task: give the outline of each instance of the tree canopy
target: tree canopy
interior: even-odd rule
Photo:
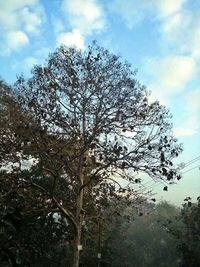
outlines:
[[[157,102],[149,102],[149,93],[136,79],[136,74],[129,64],[107,50],[94,43],[84,51],[62,46],[49,56],[46,63],[42,66],[35,66],[32,71],[32,78],[26,79],[20,75],[13,88],[6,97],[1,97],[1,107],[9,112],[2,116],[7,123],[2,127],[0,139],[3,145],[1,163],[18,181],[23,187],[32,186],[45,196],[46,203],[59,211],[74,227],[74,260],[73,267],[78,266],[79,258],[79,248],[81,244],[81,224],[90,217],[98,215],[105,207],[106,203],[114,198],[122,196],[128,198],[137,197],[137,193],[132,186],[142,180],[136,178],[138,174],[145,173],[155,180],[170,182],[181,178],[172,160],[183,150],[172,133],[171,115],[168,110]],[[30,173],[22,178],[19,174],[28,169]]]

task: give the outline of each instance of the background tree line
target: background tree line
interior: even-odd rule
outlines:
[[[200,202],[196,203],[191,203],[188,199],[180,209],[165,202],[157,204],[151,203],[144,201],[136,208],[136,203],[129,204],[121,214],[113,212],[112,202],[103,218],[96,217],[85,223],[82,227],[83,238],[82,242],[84,249],[81,253],[80,266],[97,266],[99,260],[101,266],[139,266],[167,266],[189,266],[194,267],[199,266],[200,260],[199,256],[200,242]],[[28,195],[35,198],[39,197],[33,189],[33,192],[26,192],[25,196],[21,194],[13,196],[10,206],[1,205],[0,243],[1,247],[0,260],[2,267],[13,266],[64,266],[70,266],[73,252],[73,229],[58,213],[52,212],[46,213],[40,210],[40,200],[34,203],[35,205],[34,209],[30,207]],[[98,253],[101,253],[101,259],[96,258]],[[5,184],[1,184],[3,188]]]

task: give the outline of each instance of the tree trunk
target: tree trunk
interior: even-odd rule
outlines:
[[[82,218],[83,200],[83,190],[81,190],[77,198],[76,216],[77,225],[76,230],[76,236],[74,242],[73,262],[73,267],[79,267],[80,258],[80,254],[81,250],[77,247],[81,245],[81,234]],[[83,177],[81,174],[81,184],[83,184]]]
[[[82,212],[83,210],[83,202],[84,190],[82,187],[84,183],[84,169],[83,164],[84,166],[84,161],[85,153],[81,155],[79,163],[78,171],[80,182],[80,190],[77,197],[76,210],[76,219],[77,223],[76,236],[74,243],[74,247],[73,264],[72,266],[75,267],[79,267],[80,257],[80,252],[81,250],[77,247],[81,245],[81,231],[83,216]],[[82,138],[83,144],[84,146],[84,140],[86,123],[85,118],[85,112],[83,112],[83,134]]]
[[[73,265],[71,266],[75,267],[79,267],[80,255],[80,250],[78,250],[78,246],[81,245],[81,224],[79,223],[77,224],[77,228],[76,237],[74,243],[73,261]]]

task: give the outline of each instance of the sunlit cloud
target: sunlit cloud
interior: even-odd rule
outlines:
[[[68,0],[62,0],[62,9],[63,19],[54,17],[52,17],[52,23],[56,37],[56,45],[64,44],[68,46],[75,46],[80,49],[84,48],[85,37],[94,33],[102,31],[105,27],[105,16],[103,8],[100,5],[98,1],[94,0],[89,0],[85,1],[81,0],[76,0],[72,1]]]
[[[139,1],[135,0],[129,1],[113,0],[109,3],[109,7],[110,11],[115,13],[121,17],[125,23],[128,28],[131,28],[144,19],[146,14],[148,17],[148,18],[152,16],[152,11],[151,9],[152,5],[149,0]]]
[[[199,15],[195,15],[190,11],[182,10],[181,12],[177,13],[170,17],[164,20],[160,27],[160,31],[162,36],[163,47],[165,45],[169,45],[176,48],[176,51],[180,53],[187,53],[191,55],[195,60],[199,60],[200,56],[200,45],[199,47],[200,39],[200,20]]]
[[[200,119],[199,121],[200,115],[200,90],[198,87],[198,89],[185,93],[184,97],[183,98],[184,108],[183,110],[185,114],[183,123],[182,124],[182,125],[175,128],[174,131],[177,136],[192,136],[198,133],[200,128]]]
[[[104,13],[102,8],[98,2],[99,1],[93,0],[86,0],[88,1],[80,0],[63,0],[62,9],[65,16],[66,14],[66,18],[72,28],[76,28],[77,29],[83,34],[90,34],[94,31],[99,31],[103,30],[105,26],[105,22]]]
[[[149,87],[152,92],[152,99],[159,99],[163,103],[167,105],[171,97],[176,95],[181,92],[184,91],[185,87],[189,81],[195,77],[196,71],[196,64],[193,58],[188,56],[178,56],[173,55],[160,58],[153,58],[149,59],[146,63],[146,69],[150,78],[151,82],[149,83]]]
[[[182,9],[184,2],[187,2],[184,0],[161,0],[163,1],[157,0],[153,0],[152,3],[152,5],[155,5],[160,13],[162,17],[166,17],[176,13],[180,11]]]
[[[163,38],[163,41],[165,41],[177,44],[177,42],[181,42],[180,43],[179,49],[183,49],[186,44],[183,40],[184,40],[185,31],[187,30],[191,22],[191,15],[190,13],[185,11],[182,11],[174,14],[162,21],[162,23],[160,26],[160,31]]]
[[[184,100],[186,104],[185,109],[186,107],[187,112],[193,112],[200,111],[200,88],[196,89],[190,92],[185,95]]]
[[[199,13],[187,8],[188,0],[154,0],[150,1],[146,0],[140,1],[135,0],[127,1],[113,0],[111,3],[111,9],[123,19],[127,27],[132,28],[145,21],[149,21],[153,25],[155,25],[156,29],[160,36],[158,40],[160,48],[166,53],[154,56],[145,61],[145,74],[149,77],[147,85],[152,93],[150,97],[151,101],[159,100],[163,104],[169,106],[172,101],[177,97],[181,98],[184,103],[182,107],[182,118],[184,119],[179,121],[179,125],[174,130],[176,136],[194,136],[199,130],[199,108],[200,104],[199,95],[199,90],[194,91],[191,87],[187,88],[190,82],[195,79],[199,65],[200,51],[200,22]],[[180,96],[185,94],[185,97]]]
[[[178,53],[188,53],[195,59],[200,59],[200,20],[199,13],[187,9],[188,0],[151,0],[153,1],[145,0],[141,1],[133,0],[128,1],[114,0],[110,1],[110,8],[111,12],[115,12],[117,14],[122,18],[125,23],[127,27],[132,28],[137,24],[146,21],[152,22],[156,25],[156,29],[160,34],[162,38],[160,38],[160,44],[163,49],[171,47],[173,49]]]
[[[154,21],[155,20],[161,21],[174,14],[180,11],[185,1],[186,0],[161,0],[163,1],[157,0],[151,0],[153,1],[145,0],[141,1],[135,0],[126,1],[116,0],[112,0],[110,3],[110,9],[113,13],[114,12],[120,16],[124,21],[129,28],[131,28],[143,20],[146,19]]]
[[[34,34],[38,33],[43,21],[45,16],[41,5],[39,1],[35,0],[16,0],[14,1],[10,0],[5,1],[0,1],[0,23],[1,29],[0,27],[1,45],[1,54],[8,53],[12,51],[20,48],[29,43],[30,38],[29,34]]]
[[[57,35],[60,33],[65,31],[65,24],[62,18],[59,18],[55,16],[51,16],[51,22],[53,29],[53,30],[56,36]]]
[[[200,19],[193,28],[193,31],[192,29],[189,35],[188,33],[187,43],[187,47],[193,57],[198,60],[200,59],[200,44],[199,46],[200,42]]]
[[[58,45],[74,46],[78,48],[79,49],[83,49],[84,47],[84,40],[83,36],[78,29],[73,29],[73,31],[71,32],[65,32],[61,33],[58,35],[57,44]]]
[[[31,71],[32,68],[36,65],[42,65],[44,64],[46,59],[51,51],[49,47],[40,47],[40,49],[35,50],[30,56],[24,57],[21,61],[15,60],[13,60],[12,65],[12,69],[17,72],[20,70],[26,77],[30,77]]]
[[[35,57],[28,57],[23,60],[23,64],[25,71],[27,69],[31,69],[34,65],[38,64],[38,59]]]
[[[6,43],[9,44],[9,49],[17,49],[25,45],[29,42],[29,38],[28,37],[24,32],[20,31],[12,31],[8,32],[8,33],[6,37]]]
[[[42,23],[42,19],[39,15],[39,14],[33,12],[27,7],[25,7],[19,12],[21,17],[22,23],[24,26],[24,30],[29,33],[38,33],[39,27],[40,27]]]
[[[196,114],[192,113],[194,114],[188,115],[186,116],[183,124],[180,126],[174,128],[174,132],[175,136],[180,137],[192,136],[198,133],[199,125],[199,119]]]

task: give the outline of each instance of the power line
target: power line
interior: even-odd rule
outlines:
[[[156,187],[158,187],[156,186],[163,184],[161,185],[166,186],[166,184],[164,182],[160,181],[156,181],[154,182],[148,186],[142,189],[144,190],[141,190],[142,192],[147,190],[152,189]]]
[[[200,168],[200,165],[196,166],[188,170],[187,170],[181,174],[184,174],[196,168]]]
[[[155,182],[155,183],[151,185],[146,188],[145,189],[145,190],[149,190],[154,188],[161,184],[160,182]]]
[[[191,160],[186,163],[185,164],[184,168],[187,167],[192,164],[195,163],[195,162],[200,160],[200,156],[197,157]]]
[[[159,181],[154,181],[154,182],[150,180],[151,181],[148,181],[141,186],[143,186],[143,190],[142,188],[141,192],[145,191],[149,189],[152,189],[158,186],[159,185],[164,184],[162,185],[167,185],[163,183],[165,182]],[[183,169],[187,167],[200,160],[200,155],[196,157],[185,163],[185,167],[184,165]],[[185,171],[186,172],[184,172],[180,174],[184,174],[190,171],[191,171],[196,168],[200,167],[200,165],[199,165],[197,166],[196,166],[190,169]],[[148,185],[147,187],[145,186]]]
[[[142,191],[145,190],[152,189],[158,186],[158,185],[162,185],[160,184],[166,185],[160,181],[157,181],[155,182],[152,184],[151,184],[142,190]],[[193,170],[193,169],[200,168],[200,165],[199,165],[197,166],[196,166],[188,170],[187,170],[181,174],[184,174]]]

